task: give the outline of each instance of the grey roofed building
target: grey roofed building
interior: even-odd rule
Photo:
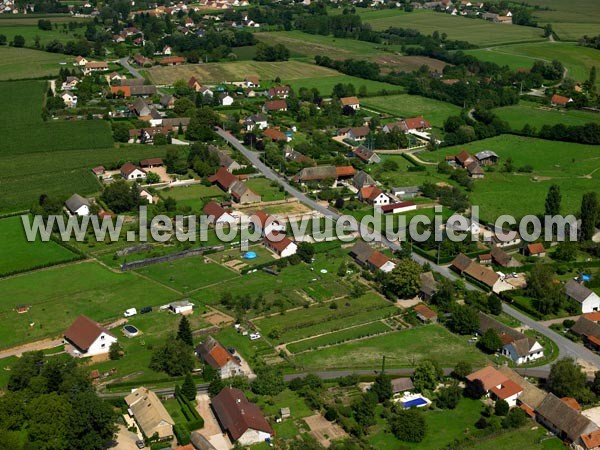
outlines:
[[[366,264],[368,259],[375,251],[370,245],[363,241],[357,241],[351,249],[350,254],[354,259],[362,265]]]
[[[131,96],[150,96],[156,94],[157,90],[155,85],[133,85],[135,86],[130,86],[130,92]]]
[[[483,169],[478,162],[473,162],[466,167],[466,168],[469,173],[471,177],[479,176],[483,176],[484,175],[484,171]]]
[[[195,450],[218,450],[210,442],[209,440],[198,432],[193,430],[190,437],[190,441],[193,446]]]
[[[589,296],[594,293],[588,288],[575,280],[571,279],[566,283],[565,288],[566,295],[570,298],[582,304]]]
[[[165,439],[173,436],[173,428],[174,422],[164,406],[154,392],[144,387],[140,387],[125,397],[125,401],[132,413],[132,414],[145,436],[150,437],[157,433],[160,439]]]
[[[480,161],[489,158],[499,158],[499,156],[494,152],[490,150],[485,150],[475,154],[476,159]]]
[[[391,380],[392,390],[394,394],[402,392],[409,391],[414,389],[414,385],[411,379],[407,377],[403,378],[396,378]]]
[[[137,98],[134,103],[133,106],[135,113],[139,116],[146,116],[150,115],[151,111],[149,106],[148,105],[143,99],[139,98]]]
[[[65,201],[65,205],[71,213],[75,213],[83,206],[89,207],[90,205],[89,201],[85,198],[77,194],[73,194],[69,199]]]
[[[162,127],[167,127],[178,128],[180,124],[183,128],[187,128],[190,122],[190,118],[188,117],[184,117],[180,118],[164,118],[162,122]]]
[[[304,181],[319,180],[330,179],[335,180],[337,177],[336,166],[316,166],[302,169],[298,174],[294,177],[295,181]]]
[[[164,94],[166,95],[162,95],[160,99],[160,103],[163,107],[167,107],[172,104],[174,103],[174,96],[170,94]]]
[[[372,186],[376,184],[375,180],[367,173],[362,170],[355,174],[352,180],[352,184],[355,188],[360,189],[363,187]]]
[[[583,314],[571,328],[572,332],[580,336],[584,336],[589,339],[589,337],[593,337],[600,342],[600,325],[596,322],[588,318]]]
[[[495,263],[501,266],[506,267],[515,267],[510,265],[513,259],[505,252],[498,247],[494,247],[490,253],[491,256]]]
[[[143,78],[132,78],[130,79],[123,79],[115,81],[115,85],[126,86],[140,86],[144,85],[145,81]]]
[[[216,146],[209,143],[208,149],[210,153],[214,154],[218,157],[220,166],[225,168],[231,172],[234,170],[240,169],[244,167],[232,158],[225,152]]]
[[[509,379],[521,386],[523,388],[523,392],[519,395],[518,402],[528,405],[530,408],[535,409],[541,404],[546,397],[547,393],[522,377],[509,367],[505,365],[501,365],[497,370]]]
[[[434,295],[437,290],[437,283],[434,277],[432,272],[426,272],[420,274],[420,278],[421,286],[420,290],[423,295],[428,298]]]
[[[535,338],[526,335],[490,317],[482,312],[479,312],[479,322],[480,320],[479,330],[482,334],[490,329],[494,329],[498,334],[503,344],[503,345],[512,344],[518,356],[523,357],[528,355],[536,342]]]
[[[569,406],[559,398],[550,392],[536,410],[536,417],[538,421],[555,433],[561,439],[567,439],[572,442],[577,443],[581,436],[598,429],[597,425],[585,416]]]
[[[452,260],[451,266],[461,273],[468,269],[468,268],[473,262],[472,260],[462,253],[459,253],[453,261]]]
[[[421,192],[421,190],[422,190],[420,186],[403,186],[401,187],[396,187],[392,188],[390,192],[394,195],[402,196],[406,196],[411,195],[413,196]]]

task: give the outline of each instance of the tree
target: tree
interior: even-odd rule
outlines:
[[[456,378],[461,379],[463,379],[472,372],[472,367],[470,363],[466,361],[459,361],[455,366],[453,370],[453,374]]]
[[[420,265],[414,261],[409,259],[404,259],[399,261],[391,273],[387,274],[383,280],[383,286],[385,293],[402,298],[412,297],[418,293],[420,288],[420,276],[422,269]]]
[[[537,263],[530,271],[528,279],[527,293],[535,299],[535,305],[537,310],[543,314],[554,313],[558,312],[564,300],[564,287],[560,284],[554,283],[554,271],[552,267],[546,264]]]
[[[125,123],[119,122],[112,122],[113,139],[118,142],[128,142],[129,138],[129,129]]]
[[[153,57],[156,50],[154,43],[151,41],[145,41],[142,51],[143,56],[150,58],[152,58]]]
[[[146,179],[146,183],[151,184],[159,183],[161,180],[160,175],[154,172],[147,172]]]
[[[109,349],[109,356],[110,360],[116,360],[120,359],[123,355],[123,351],[121,346],[117,341],[112,343]]]
[[[478,343],[480,348],[484,351],[488,353],[494,353],[502,346],[502,342],[496,330],[491,328],[486,330]]]
[[[473,333],[479,329],[479,319],[478,312],[473,308],[469,306],[456,305],[452,306],[452,315],[449,324],[450,329],[458,334],[465,335]]]
[[[595,232],[595,228],[598,222],[600,215],[600,206],[596,192],[588,192],[582,196],[581,213],[581,225],[579,231],[579,241],[587,241],[591,239]]]
[[[591,385],[591,389],[596,395],[600,395],[600,371],[596,371],[594,375],[594,379]]]
[[[286,387],[282,372],[278,369],[271,367],[265,367],[256,371],[257,378],[252,384],[252,391],[257,394],[262,395],[276,395],[283,391]]]
[[[425,420],[421,413],[415,409],[404,410],[398,409],[391,417],[390,422],[391,430],[395,437],[403,441],[417,443],[422,441],[425,436],[427,428]]]
[[[2,34],[0,34],[0,46],[2,46],[6,45],[7,41],[7,39],[6,35]]]
[[[554,184],[550,186],[545,202],[545,215],[550,216],[555,216],[560,214],[561,197],[560,188],[558,185]]]
[[[506,416],[510,409],[508,403],[504,400],[500,398],[496,400],[494,410],[495,415],[500,416]]]
[[[182,97],[175,100],[174,109],[173,109],[175,113],[181,116],[188,114],[196,107],[193,101],[186,97]]]
[[[312,259],[315,253],[314,245],[310,243],[306,242],[299,242],[296,253],[304,262],[308,263],[312,262]]]
[[[552,258],[559,261],[569,262],[574,261],[577,255],[578,248],[576,244],[570,241],[566,241],[560,243],[556,246],[553,254],[552,253]]]
[[[443,375],[443,372],[438,363],[429,359],[423,361],[417,365],[413,374],[413,384],[418,391],[429,390],[434,390],[437,384]]]
[[[587,397],[588,394],[586,384],[586,375],[578,364],[571,358],[563,358],[552,365],[547,381],[547,388],[558,397],[572,397],[580,400]]]
[[[379,402],[383,402],[390,399],[392,397],[393,393],[390,377],[386,375],[382,372],[383,373],[379,373],[375,379],[374,383],[370,390],[372,392],[375,394]]]
[[[180,321],[177,334],[177,339],[183,342],[193,348],[193,335],[191,329],[190,322],[184,314]]]
[[[375,407],[377,403],[377,398],[375,394],[370,392],[367,392],[355,400],[352,405],[353,415],[357,423],[363,427],[367,427],[375,424]]]
[[[500,298],[498,296],[494,295],[490,295],[488,298],[488,306],[490,313],[494,315],[498,315],[501,314],[502,310],[502,302]]]
[[[184,397],[191,401],[195,400],[196,396],[196,387],[193,379],[190,373],[187,373],[185,377],[184,381],[181,386],[181,392]]]
[[[25,46],[25,38],[21,35],[15,35],[12,43],[14,47],[20,48]]]
[[[171,376],[181,376],[191,371],[194,365],[192,348],[184,342],[178,339],[168,338],[164,344],[156,348],[152,355],[150,363],[150,368],[156,371],[164,372]]]
[[[462,397],[462,390],[455,380],[450,386],[444,387],[439,390],[437,395],[436,402],[436,406],[443,409],[455,409],[459,402]]]
[[[503,420],[502,425],[505,428],[519,428],[525,424],[527,420],[526,413],[520,408],[514,408],[509,411],[505,419]]]
[[[131,189],[125,180],[119,180],[106,186],[100,198],[108,205],[110,209],[116,213],[128,212],[139,204],[139,194],[137,190]]]

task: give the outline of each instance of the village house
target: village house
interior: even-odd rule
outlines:
[[[475,392],[479,392],[495,400],[501,399],[507,402],[510,408],[517,406],[517,399],[523,391],[522,387],[491,366],[488,366],[470,374],[465,378]]]
[[[497,370],[503,374],[507,378],[511,380],[523,388],[523,392],[517,397],[517,406],[524,410],[529,417],[534,418],[535,414],[534,412],[544,400],[547,394],[547,393],[518,374],[512,369],[506,365],[501,365]]]
[[[262,200],[260,195],[251,189],[243,182],[238,180],[232,185],[231,185],[229,190],[232,198],[236,203],[243,204],[258,203]]]
[[[254,114],[246,118],[244,122],[247,131],[251,131],[255,129],[262,130],[266,129],[268,126],[268,120],[266,116],[262,114]]]
[[[403,200],[413,198],[417,196],[421,193],[421,187],[417,186],[404,186],[402,187],[395,187],[390,190],[392,195],[399,198]]]
[[[541,243],[531,243],[526,245],[523,249],[523,251],[526,256],[543,258],[546,254],[546,251],[543,244]]]
[[[84,216],[88,216],[90,213],[90,202],[85,198],[75,193],[70,198],[65,201],[65,206],[71,215]]]
[[[162,159],[160,158],[148,158],[140,161],[140,166],[143,168],[147,168],[162,167],[164,164]]]
[[[263,243],[265,247],[282,258],[284,258],[296,254],[297,250],[297,244],[287,237],[281,233],[274,231],[264,237]]]
[[[389,205],[391,201],[390,197],[387,195],[380,189],[376,186],[370,186],[361,188],[358,194],[358,198],[361,202],[365,202],[376,206]]]
[[[426,305],[422,303],[420,303],[413,308],[417,315],[420,320],[425,323],[437,323],[438,316],[436,312],[431,309]]]
[[[141,387],[136,389],[128,395],[124,399],[132,416],[144,435],[149,438],[157,435],[158,439],[162,441],[173,438],[173,427],[175,423],[158,397],[154,392],[144,387]]]
[[[93,174],[98,177],[104,175],[105,171],[106,170],[104,166],[100,165],[101,166],[94,167],[92,170]]]
[[[129,162],[123,165],[120,169],[121,176],[127,180],[141,180],[146,178],[147,172],[140,168]]]
[[[287,144],[284,148],[284,156],[287,161],[292,162],[305,163],[309,163],[310,165],[314,165],[314,161],[307,156],[297,151]]]
[[[208,149],[211,154],[215,154],[218,158],[220,167],[225,168],[228,172],[232,173],[236,170],[239,170],[245,167],[236,161],[224,151],[220,149],[216,146],[209,144]]]
[[[81,56],[77,56],[75,60],[75,65],[81,66],[85,66],[88,62],[89,61],[85,58]]]
[[[483,335],[488,329],[494,329],[499,336],[502,342],[502,354],[511,359],[518,365],[536,360],[544,356],[544,349],[535,338],[517,331],[481,312],[480,311],[479,316],[480,323],[479,332]]]
[[[265,113],[287,111],[287,104],[286,100],[282,99],[278,99],[280,100],[274,100],[265,102],[263,106],[263,113]]]
[[[73,76],[67,76],[65,80],[62,84],[61,86],[61,90],[72,90],[76,88],[77,84],[79,84],[81,80],[77,77]]]
[[[220,205],[217,202],[211,201],[204,206],[203,211],[208,217],[208,223],[212,224],[216,226],[221,225],[231,225],[235,223],[236,219]]]
[[[337,135],[343,137],[343,139],[348,139],[356,141],[363,141],[370,134],[370,130],[368,126],[360,126],[362,127],[343,128],[339,129]]]
[[[208,87],[206,86],[202,86],[199,92],[204,96],[202,97],[208,97],[212,98],[214,95],[213,91]]]
[[[496,165],[498,161],[499,157],[496,153],[490,150],[485,150],[475,154],[475,157],[478,163],[482,166],[489,166]]]
[[[353,154],[365,163],[369,164],[373,164],[381,162],[381,158],[378,154],[373,151],[362,145],[359,145],[357,148],[353,149]]]
[[[59,97],[61,97],[64,103],[66,108],[73,108],[77,107],[77,104],[78,100],[77,96],[69,92],[65,92]]]
[[[591,313],[586,313],[579,317],[576,323],[571,328],[572,333],[583,338],[585,345],[596,351],[600,350],[600,324],[598,323],[600,320],[600,313],[596,312]]]
[[[152,144],[154,141],[154,137],[159,134],[166,135],[171,131],[171,127],[150,127],[152,128],[134,129],[129,130],[129,143]]]
[[[554,94],[551,98],[550,102],[552,107],[553,106],[566,107],[569,103],[573,102],[573,99],[571,98],[556,94]]]
[[[474,179],[481,179],[485,176],[483,168],[480,166],[478,162],[474,161],[465,167],[468,172],[470,177]]]
[[[466,168],[471,164],[477,161],[467,152],[463,149],[460,153],[455,156],[455,160],[458,165],[464,168]]]
[[[396,266],[396,264],[392,260],[379,251],[376,250],[371,253],[367,259],[367,267],[371,270],[380,270],[385,273],[391,273]]]
[[[258,88],[260,85],[260,81],[259,77],[255,76],[246,76],[244,80],[244,84],[246,88]]]
[[[260,232],[262,236],[266,236],[271,234],[274,232],[284,232],[286,228],[285,226],[279,219],[272,215],[267,214],[261,211],[259,211],[250,217],[250,222],[252,226],[256,231]]]
[[[318,181],[331,180],[334,182],[339,179],[344,179],[352,177],[355,175],[355,169],[351,166],[318,166],[305,168],[293,177],[293,181],[299,183],[303,183],[311,181]]]
[[[375,186],[376,184],[375,180],[367,173],[361,170],[355,174],[352,180],[352,186],[356,188],[356,189],[360,189],[367,186]]]
[[[360,103],[359,99],[355,96],[350,96],[352,97],[346,97],[340,98],[340,102],[341,102],[343,108],[345,107],[349,107],[356,111],[360,110]]]
[[[74,354],[80,357],[85,357],[98,355],[108,353],[112,344],[117,342],[117,338],[106,329],[93,320],[82,314],[78,316],[76,320],[71,325],[64,333],[65,343],[74,346]]]
[[[109,67],[107,62],[102,62],[92,61],[86,63],[83,72],[86,76],[87,75],[93,72],[105,71],[109,70]]]
[[[234,102],[234,98],[227,93],[225,92],[220,94],[219,93],[218,100],[219,98],[219,103],[223,106],[231,106]]]
[[[158,196],[154,196],[151,192],[146,189],[142,189],[139,193],[139,197],[144,200],[149,204],[154,204],[158,202],[159,198]]]
[[[284,99],[288,98],[290,91],[290,87],[288,86],[277,86],[270,88],[267,92],[267,96],[271,99],[276,98],[280,98]]]
[[[410,211],[417,210],[417,204],[410,201],[402,202],[391,203],[381,206],[380,209],[383,214],[398,214]]]
[[[187,129],[191,119],[188,117],[178,117],[176,118],[162,118],[161,123],[163,128],[172,129],[175,133],[175,134],[179,133],[179,129],[184,133]]]
[[[411,378],[405,377],[396,378],[391,380],[392,389],[392,393],[395,395],[414,390],[415,388]]]
[[[286,134],[281,131],[274,128],[267,128],[262,132],[262,136],[274,142],[289,142],[291,139]]]
[[[160,105],[164,108],[169,109],[173,109],[175,105],[175,98],[173,95],[169,94],[164,94],[166,95],[162,95],[159,101]]]
[[[407,131],[423,131],[431,128],[431,124],[427,121],[426,121],[422,115],[421,117],[409,118],[405,118],[403,121],[405,127]]]
[[[208,179],[212,184],[216,184],[224,191],[230,193],[230,187],[239,179],[233,175],[224,167],[220,167],[218,171]]]
[[[229,436],[233,442],[237,441],[243,446],[248,446],[259,443],[263,443],[267,439],[271,438],[273,431],[271,427],[256,404],[249,402],[242,391],[236,388],[226,387],[212,399],[211,405],[217,419],[221,427]]]
[[[572,279],[565,284],[565,290],[567,298],[574,300],[581,305],[581,313],[589,313],[597,311],[600,311],[600,296],[576,280]]]
[[[185,315],[192,314],[194,305],[193,303],[186,299],[180,301],[176,301],[169,304],[168,308],[172,313]]]
[[[209,365],[217,371],[221,379],[244,375],[244,372],[239,361],[219,342],[211,336],[208,336],[203,342],[196,347],[196,355],[205,363]]]
[[[489,254],[479,255],[480,263],[482,259],[487,261],[489,257],[489,263],[494,263],[500,266],[507,268],[512,268],[521,266],[521,263],[520,263],[505,252],[505,251],[498,247],[494,247]]]
[[[185,58],[178,56],[169,56],[171,57],[167,57],[159,59],[158,62],[160,65],[167,66],[175,66],[183,64],[185,62]]]

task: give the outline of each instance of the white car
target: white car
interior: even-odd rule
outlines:
[[[252,340],[256,340],[261,338],[261,337],[260,333],[253,333],[249,335],[251,341]]]
[[[129,317],[133,316],[137,314],[137,312],[136,308],[128,308],[124,313],[124,317]]]

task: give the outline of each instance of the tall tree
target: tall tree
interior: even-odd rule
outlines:
[[[582,196],[581,213],[581,224],[578,235],[580,241],[587,241],[591,239],[594,234],[596,225],[598,222],[600,211],[600,206],[596,192],[588,192]]]
[[[588,396],[586,384],[587,378],[581,367],[571,358],[563,358],[552,365],[547,381],[547,385],[550,391],[559,397],[573,397],[580,400]]]
[[[419,443],[424,439],[427,429],[427,425],[423,415],[418,410],[414,409],[405,410],[397,409],[396,410],[390,419],[391,430],[395,437],[403,441]]]
[[[442,376],[443,372],[435,360],[424,360],[416,366],[413,376],[413,382],[416,389],[420,391],[425,390],[434,390]]]
[[[182,384],[181,388],[181,392],[187,399],[191,401],[195,400],[196,396],[196,387],[192,377],[190,373],[188,373],[185,378]]]
[[[554,184],[550,186],[545,202],[545,215],[551,216],[560,215],[561,198],[562,198],[559,185]]]
[[[388,295],[396,296],[402,298],[411,297],[418,293],[420,286],[420,276],[422,269],[418,263],[408,259],[404,259],[399,261],[391,273],[387,274],[383,280],[383,285],[384,289]]]
[[[390,377],[383,373],[379,373],[376,378],[371,390],[377,397],[379,402],[383,402],[390,399],[392,397],[393,393]]]
[[[483,335],[479,343],[479,347],[483,350],[488,353],[494,353],[502,346],[502,342],[497,332],[493,328],[489,328]]]
[[[188,345],[193,347],[193,335],[191,329],[190,322],[184,314],[180,321],[178,330],[177,335],[177,339],[183,342]]]

